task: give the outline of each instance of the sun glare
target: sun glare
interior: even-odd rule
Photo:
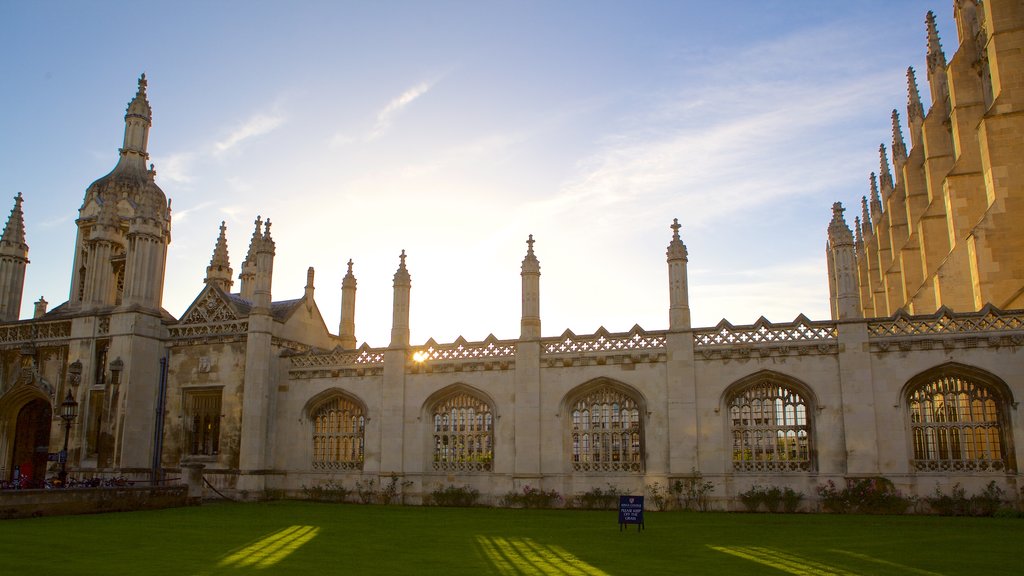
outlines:
[[[231,554],[220,561],[218,565],[222,567],[233,567],[237,568],[250,566],[260,569],[267,568],[277,563],[317,536],[320,528],[313,526],[301,526],[295,525],[271,534]]]

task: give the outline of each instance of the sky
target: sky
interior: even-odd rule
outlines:
[[[308,266],[314,267],[317,304],[332,334],[338,331],[342,277],[351,258],[358,283],[355,320],[357,341],[385,347],[390,339],[393,276],[404,249],[411,280],[411,342],[518,338],[522,263],[530,233],[541,265],[542,335],[668,327],[667,250],[675,217],[688,250],[689,300],[694,326],[792,320],[801,313],[816,321],[830,318],[824,250],[833,201],[843,202],[851,228],[871,173],[879,168],[878,144],[891,145],[890,110],[897,109],[906,126],[906,67],[915,67],[926,110],[929,105],[925,66],[925,13],[934,9],[947,58],[958,44],[949,2],[876,0],[849,2],[810,0],[664,1],[203,1],[153,2],[5,0],[0,5],[0,213],[22,192],[30,257],[21,313],[27,319],[41,295],[54,307],[68,299],[78,209],[89,184],[113,169],[123,137],[125,110],[144,71],[154,116],[148,148],[173,215],[163,306],[178,318],[198,295],[223,220],[236,282],[257,215],[270,219],[276,247],[273,299],[301,298]]]

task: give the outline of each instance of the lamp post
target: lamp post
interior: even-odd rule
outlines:
[[[61,460],[61,468],[58,476],[62,487],[66,485],[67,471],[68,445],[70,428],[73,420],[77,417],[78,405],[73,396],[71,391],[69,390],[65,399],[60,406],[61,409],[60,416],[65,425],[65,435]]]

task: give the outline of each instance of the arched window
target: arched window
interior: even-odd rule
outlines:
[[[488,471],[492,469],[493,457],[493,411],[487,402],[467,392],[458,392],[444,398],[433,406],[431,414],[433,453],[432,462],[434,470],[469,471]]]
[[[915,469],[921,471],[1003,471],[1011,467],[1004,435],[1006,400],[996,387],[953,369],[928,378],[909,387],[907,399],[908,416],[913,450],[912,462]]]
[[[347,469],[354,470],[362,469],[364,457],[364,434],[366,418],[362,407],[352,400],[340,395],[330,398],[315,408],[311,415],[313,426],[313,468],[325,470]]]
[[[571,444],[571,461],[575,471],[623,471],[638,472],[643,470],[643,438],[640,407],[638,401],[614,385],[606,384],[587,392],[569,403],[571,414],[570,440]]]
[[[809,471],[813,469],[812,458],[810,410],[807,399],[790,385],[765,375],[735,389],[727,398],[729,424],[732,441],[732,461],[734,470],[744,472],[781,471]]]

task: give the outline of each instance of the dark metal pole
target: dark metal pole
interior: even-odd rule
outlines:
[[[71,420],[64,418],[65,430],[65,434],[63,446],[63,450],[61,456],[61,468],[58,477],[63,488],[66,484],[69,435],[70,430]]]

